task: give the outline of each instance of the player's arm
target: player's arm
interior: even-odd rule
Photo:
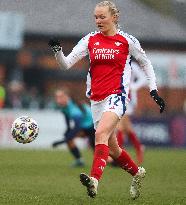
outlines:
[[[160,108],[160,113],[162,113],[164,111],[165,105],[164,101],[158,94],[157,90],[156,79],[153,67],[150,61],[147,57],[144,50],[142,49],[140,44],[138,40],[135,38],[131,36],[129,43],[129,49],[130,53],[138,62],[140,66],[144,71],[147,77],[148,83],[149,81],[150,94],[151,96],[159,106]]]
[[[48,44],[53,52],[54,52],[55,56],[56,59],[60,67],[60,68],[64,69],[68,69],[72,67],[73,65],[84,57],[88,54],[88,45],[89,35],[86,36],[80,40],[78,44],[74,47],[71,53],[66,57],[63,52],[60,43],[57,39],[51,39]]]
[[[90,73],[89,71],[87,75],[86,86],[87,84],[86,95],[89,99],[90,98],[91,92],[91,80]]]
[[[131,82],[131,86],[130,86],[132,90],[136,91],[140,89],[142,87],[146,85],[147,85],[147,80],[144,72],[139,66],[137,63],[132,61],[131,65],[132,69],[132,75],[136,80]]]

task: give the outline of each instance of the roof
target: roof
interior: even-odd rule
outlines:
[[[11,11],[24,14],[25,18],[25,30],[32,33],[39,34],[65,35],[80,36],[84,35],[92,31],[96,30],[93,17],[93,10],[97,1],[98,0],[86,0],[86,4],[84,0],[51,0],[53,1],[45,0],[0,0],[0,11]],[[186,42],[186,29],[175,19],[164,16],[149,8],[137,1],[133,0],[117,0],[117,5],[121,12],[120,20],[120,24],[125,32],[129,33],[133,35],[139,39],[151,40],[172,41],[176,41],[180,42],[182,41]]]

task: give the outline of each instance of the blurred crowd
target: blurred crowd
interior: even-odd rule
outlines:
[[[23,79],[22,70],[18,68],[14,69],[9,76],[9,78],[8,79],[6,75],[7,71],[6,68],[2,65],[0,65],[0,109],[6,108],[19,109],[37,109],[50,108],[54,106],[54,104],[53,99],[48,96],[44,96],[44,94],[39,90],[37,86],[30,86],[26,85]]]
[[[0,106],[1,110],[3,108],[22,109],[38,109],[51,108],[55,107],[54,104],[53,99],[48,96],[45,96],[47,97],[41,95],[38,90],[37,87],[34,86],[29,88],[26,88],[24,82],[20,81],[12,80],[14,81],[9,82],[6,87],[1,84],[0,85]]]

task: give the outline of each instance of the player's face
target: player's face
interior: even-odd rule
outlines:
[[[101,32],[105,35],[111,35],[115,34],[116,28],[115,22],[116,18],[114,14],[113,16],[109,10],[109,7],[107,6],[96,6],[94,12],[95,21],[96,25]]]
[[[69,98],[67,94],[65,92],[61,91],[57,91],[55,94],[55,100],[57,104],[64,107],[68,104]]]

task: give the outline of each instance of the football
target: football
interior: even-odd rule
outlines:
[[[22,117],[18,117],[13,123],[11,129],[11,133],[14,139],[18,142],[24,144],[32,142],[37,137],[39,132],[39,128],[37,122],[32,118],[28,116],[20,116]]]

